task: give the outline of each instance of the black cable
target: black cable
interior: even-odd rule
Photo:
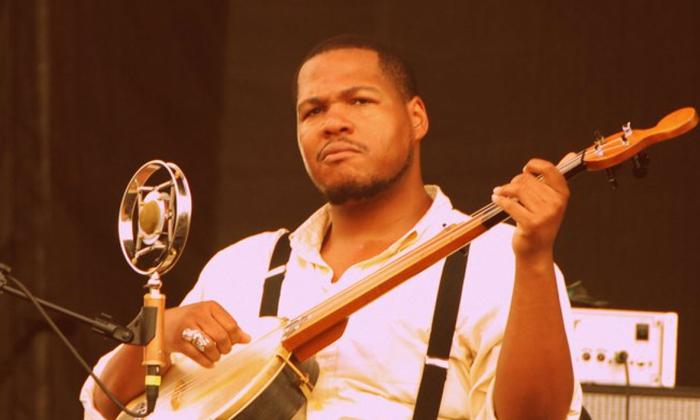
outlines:
[[[32,293],[17,279],[8,273],[4,273],[0,272],[6,278],[12,281],[24,292],[47,322],[73,355],[105,394],[119,409],[130,416],[137,418],[146,416],[152,413],[153,409],[148,408],[145,412],[139,413],[130,410],[122,403],[113,394],[100,379],[96,376],[87,363],[80,355],[61,331],[55,324],[51,317],[47,314]]]
[[[630,400],[630,387],[629,370],[629,366],[627,360],[625,360],[624,366],[625,370],[626,384],[625,391],[626,389],[625,397],[626,395],[625,416],[625,420],[629,420]]]
[[[615,354],[615,361],[619,364],[623,364],[625,371],[625,419],[629,420],[630,398],[630,381],[628,359],[628,353],[624,350]]]

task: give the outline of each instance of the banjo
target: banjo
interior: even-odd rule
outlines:
[[[290,419],[299,411],[312,391],[319,374],[319,367],[312,356],[342,335],[350,315],[413,276],[460,249],[495,225],[510,217],[492,202],[472,214],[468,221],[448,226],[436,236],[344,290],[293,319],[260,319],[267,324],[267,332],[249,344],[235,346],[231,352],[221,358],[214,369],[205,369],[186,357],[174,364],[163,378],[158,401],[149,419]],[[688,107],[678,110],[664,117],[653,128],[632,130],[628,123],[621,131],[606,137],[600,136],[593,145],[560,162],[557,167],[567,179],[584,170],[595,171],[611,168],[629,159],[634,159],[636,164],[641,151],[653,144],[679,136],[693,129],[698,123],[698,116],[694,108]],[[130,402],[127,408],[137,411],[145,405],[145,394]],[[131,419],[122,412],[119,419]]]

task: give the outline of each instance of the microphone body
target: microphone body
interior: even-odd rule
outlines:
[[[144,294],[144,308],[156,308],[155,334],[144,348],[143,364],[146,368],[145,385],[145,390],[147,402],[147,409],[151,412],[154,408],[158,395],[161,379],[161,370],[165,364],[165,353],[163,340],[165,302],[165,295],[160,293],[157,288],[151,288],[149,293]]]

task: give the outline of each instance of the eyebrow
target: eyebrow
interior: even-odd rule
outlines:
[[[372,92],[376,94],[381,94],[380,90],[372,86],[363,86],[354,86],[344,90],[340,92],[339,96],[344,98],[352,96],[360,91],[367,90]],[[298,112],[304,105],[311,104],[317,105],[321,104],[325,101],[319,97],[310,97],[298,103],[297,108]]]

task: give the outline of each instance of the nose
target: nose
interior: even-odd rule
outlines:
[[[324,116],[323,132],[325,136],[334,136],[351,134],[354,130],[354,125],[350,119],[339,109],[329,109]]]

